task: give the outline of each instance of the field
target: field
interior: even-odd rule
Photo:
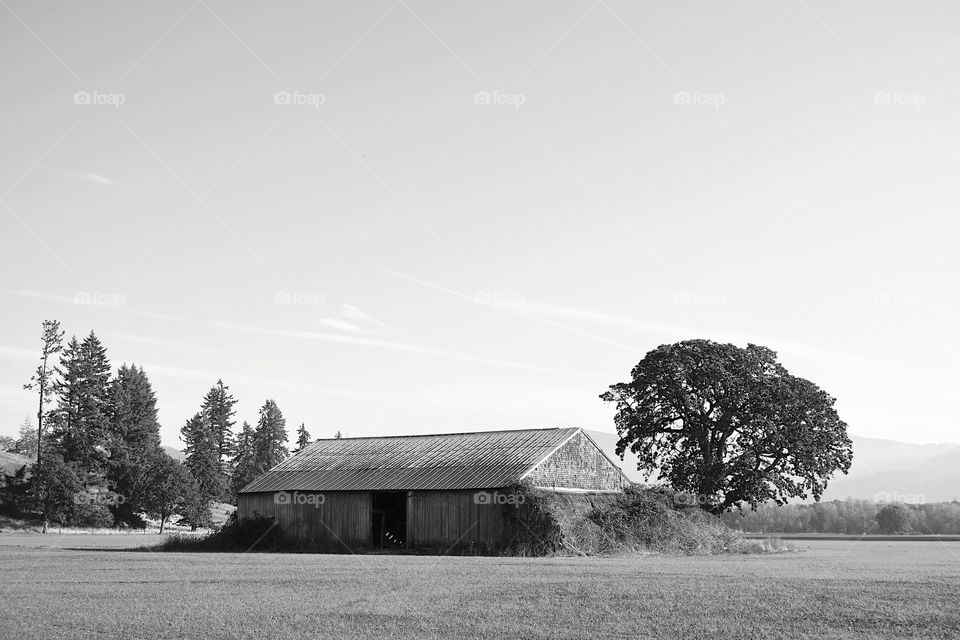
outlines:
[[[797,552],[763,556],[516,559],[465,557],[158,553],[115,548],[119,545],[142,544],[146,536],[130,536],[134,542],[120,540],[121,536],[68,536],[0,536],[0,624],[8,638],[316,638],[689,638],[960,638],[960,542],[875,541],[869,544],[846,541],[800,541]]]

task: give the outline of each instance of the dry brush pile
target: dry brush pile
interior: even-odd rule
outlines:
[[[512,532],[504,551],[512,555],[531,556],[558,555],[599,555],[661,553],[687,554],[752,553],[769,550],[770,546],[757,541],[746,541],[739,532],[729,528],[718,518],[683,500],[679,500],[673,491],[665,488],[631,487],[619,494],[583,494],[546,491],[520,485],[513,489],[523,498],[512,519]]]

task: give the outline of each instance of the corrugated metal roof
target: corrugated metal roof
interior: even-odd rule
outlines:
[[[329,439],[318,440],[247,485],[240,493],[266,492],[286,490],[309,491],[441,490],[497,488],[512,484],[578,432],[578,428],[557,428],[432,435]]]

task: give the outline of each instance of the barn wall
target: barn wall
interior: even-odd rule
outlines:
[[[417,547],[436,547],[445,551],[452,548],[496,546],[502,542],[508,530],[510,511],[517,507],[506,503],[510,496],[501,489],[484,491],[426,491],[410,492],[408,497],[407,534],[409,545]],[[477,494],[485,494],[478,499]]]
[[[274,518],[287,536],[321,547],[351,551],[368,545],[371,533],[371,495],[367,492],[291,492],[287,494],[291,499],[285,504],[277,504],[274,499],[275,493],[262,493],[240,494],[238,498],[238,519],[244,519],[259,515]]]
[[[621,473],[583,433],[578,433],[546,460],[536,467],[526,478],[539,487],[596,490],[620,490],[626,486],[626,481]]]

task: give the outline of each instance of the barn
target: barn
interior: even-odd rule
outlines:
[[[258,516],[272,517],[286,536],[318,548],[353,550],[392,546],[418,548],[494,547],[504,542],[522,496],[509,490],[521,482],[552,492],[562,492],[584,498],[618,493],[630,483],[621,470],[581,428],[551,428],[451,434],[327,439],[318,440],[252,482],[238,494],[238,518],[242,520]]]

